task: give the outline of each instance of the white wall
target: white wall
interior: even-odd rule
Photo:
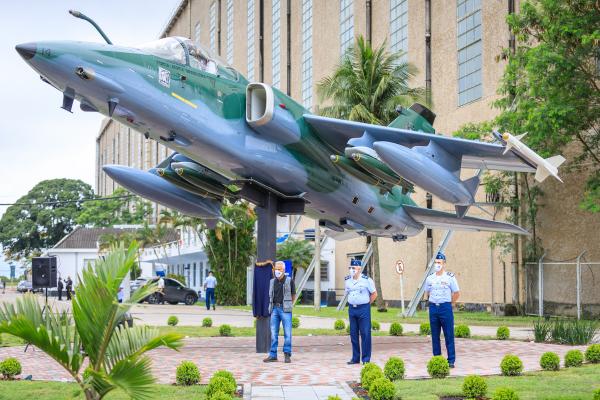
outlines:
[[[49,249],[48,256],[57,256],[57,274],[59,278],[66,279],[69,275],[76,286],[79,282],[78,277],[88,262],[98,259],[98,252],[94,249]]]

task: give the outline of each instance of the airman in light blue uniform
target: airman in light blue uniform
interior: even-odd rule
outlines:
[[[459,287],[455,276],[453,273],[445,271],[446,256],[441,252],[436,255],[434,272],[427,277],[425,284],[425,290],[428,294],[429,304],[429,316],[431,331],[433,355],[441,355],[440,334],[440,330],[443,330],[450,368],[454,368],[455,359],[454,330],[454,322],[452,306],[459,297]]]
[[[349,268],[349,274],[345,279],[345,291],[348,295],[350,332],[352,347],[352,358],[347,364],[358,364],[361,360],[361,349],[362,351],[362,362],[366,363],[370,361],[371,353],[371,324],[370,305],[376,298],[377,294],[373,280],[366,275],[361,273],[361,260],[351,260],[351,264]],[[359,335],[361,339],[361,344],[359,347]]]

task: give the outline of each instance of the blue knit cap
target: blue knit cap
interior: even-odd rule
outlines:
[[[359,266],[360,268],[361,264],[361,260],[356,259],[352,259],[350,262],[350,266]]]
[[[446,257],[442,252],[438,252],[436,256],[436,260],[442,260],[446,261]]]

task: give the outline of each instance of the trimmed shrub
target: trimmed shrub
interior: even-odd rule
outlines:
[[[574,349],[576,350],[571,350],[566,353],[564,364],[565,362],[565,367],[578,367],[582,365],[584,358],[583,353],[579,350]]]
[[[346,326],[344,321],[342,320],[336,320],[334,324],[334,329],[337,330],[344,330]]]
[[[177,316],[172,316],[174,315],[168,317],[167,325],[168,324],[170,326],[175,326],[177,325],[179,321]]]
[[[195,363],[191,361],[182,361],[179,365],[176,370],[176,384],[183,386],[187,386],[194,385],[199,383],[201,378],[199,370]]]
[[[231,396],[235,394],[236,386],[228,379],[224,377],[220,376],[213,376],[209,381],[206,392],[207,399],[212,399],[216,394],[221,393]]]
[[[220,336],[222,336],[227,337],[232,336],[232,331],[231,326],[230,326],[226,324],[220,326],[219,331]]]
[[[343,400],[337,395],[329,395],[327,399],[328,400]]]
[[[349,335],[350,333],[350,325],[349,323],[346,327],[345,331],[347,332],[345,333]]]
[[[300,324],[300,320],[299,318],[294,316],[293,318],[292,316],[292,328],[299,328]]]
[[[508,327],[504,326],[500,326],[502,327],[498,327],[497,331],[496,336],[498,340],[504,340],[509,339],[510,335],[510,331]]]
[[[401,358],[397,357],[390,357],[386,363],[384,367],[384,374],[389,380],[394,381],[399,380],[404,378],[405,371],[405,367],[404,362]]]
[[[481,377],[476,375],[472,375],[466,377],[463,382],[462,389],[463,393],[466,398],[478,398],[483,397],[487,394],[488,386],[486,381]]]
[[[541,356],[540,361],[540,365],[543,370],[552,371],[556,371],[560,369],[560,359],[558,355],[556,353],[552,352],[546,352]]]
[[[222,392],[218,392],[214,394],[207,400],[234,400],[234,398],[230,395]]]
[[[213,323],[212,319],[208,317],[207,317],[202,320],[202,327],[211,327]]]
[[[455,328],[455,337],[460,338],[469,338],[471,335],[470,328],[466,325],[457,325]]]
[[[400,323],[396,322],[393,322],[390,326],[389,330],[389,334],[393,336],[401,336],[403,333],[403,327]]]
[[[518,396],[514,390],[509,388],[498,388],[495,392],[492,398],[492,400],[519,400]]]
[[[226,379],[235,387],[237,387],[237,383],[232,373],[226,370],[219,370],[213,374],[212,378],[219,377],[221,377]]]
[[[421,336],[422,335],[426,336],[431,334],[431,328],[429,323],[424,323],[420,324],[419,330]]]
[[[502,360],[500,366],[502,373],[502,375],[507,376],[517,376],[521,374],[523,370],[523,364],[521,360],[515,355],[507,354]]]
[[[361,383],[362,387],[369,391],[371,383],[375,381],[376,379],[384,377],[383,372],[380,367],[375,364],[371,363],[367,363],[361,370]]]
[[[442,356],[433,356],[430,360],[427,365],[427,370],[429,374],[432,378],[444,378],[449,375],[450,370],[448,361]]]
[[[593,392],[594,398],[593,396],[593,400],[600,400],[600,388],[598,389],[597,389]]]
[[[373,400],[393,400],[395,396],[395,385],[388,379],[384,377],[375,379],[371,384],[369,391],[369,397]]]
[[[377,321],[372,321],[371,323],[371,327],[373,331],[379,331],[380,329],[380,323]]]
[[[0,372],[4,379],[13,379],[17,375],[21,374],[22,368],[20,362],[16,358],[10,357],[0,362]]]
[[[585,356],[586,361],[592,363],[600,363],[600,344],[592,344],[586,349]]]

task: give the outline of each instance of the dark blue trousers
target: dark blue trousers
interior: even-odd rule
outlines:
[[[208,311],[210,308],[210,306],[211,302],[214,306],[215,304],[215,289],[213,288],[207,288],[206,291],[206,307]]]
[[[352,357],[351,362],[361,362],[361,349],[362,351],[362,362],[369,362],[371,357],[371,308],[369,303],[366,304],[355,306],[348,304],[349,310],[350,332],[352,348]],[[359,347],[359,335],[360,334],[361,343]]]
[[[451,301],[444,303],[440,303],[437,305],[433,303],[429,303],[429,318],[430,322],[433,353],[434,356],[441,355],[440,330],[443,330],[449,363],[454,364],[456,356],[455,355],[454,332],[454,321]]]

